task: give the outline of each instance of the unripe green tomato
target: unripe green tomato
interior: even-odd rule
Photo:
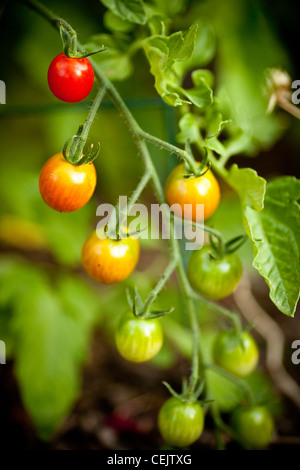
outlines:
[[[210,245],[205,245],[199,250],[195,250],[190,257],[187,270],[189,280],[194,290],[207,299],[216,300],[226,297],[231,294],[237,285],[242,275],[242,265],[237,253],[226,254],[222,259],[211,259],[210,252],[212,249]]]
[[[121,320],[116,330],[115,337],[116,345],[119,352],[124,358],[130,361],[138,363],[147,361],[154,357],[159,351],[163,343],[163,332],[161,324],[158,319],[145,319],[136,317],[131,313],[125,315]]]
[[[170,445],[180,447],[186,447],[197,441],[202,433],[204,425],[204,415],[202,407],[199,403],[185,403],[175,397],[171,397],[164,403],[159,412],[158,419],[158,424],[159,430],[165,442]]]
[[[239,408],[232,414],[232,426],[246,446],[253,448],[260,449],[265,447],[270,443],[274,430],[274,422],[272,417],[265,406],[256,406],[254,407],[249,407]]]
[[[253,337],[247,332],[243,332],[238,336],[234,331],[224,331],[217,336],[214,344],[213,351],[214,360],[217,365],[234,375],[240,377],[244,377],[250,374],[256,368],[259,357],[259,351],[256,343]]]

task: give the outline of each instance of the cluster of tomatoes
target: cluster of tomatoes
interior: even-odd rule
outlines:
[[[96,171],[93,163],[73,165],[65,159],[61,152],[47,160],[41,172],[39,182],[41,196],[50,207],[61,212],[70,212],[80,209],[89,201],[95,190],[97,178]],[[126,238],[115,239],[104,237],[99,238],[94,231],[85,242],[82,251],[82,262],[85,269],[92,278],[101,283],[112,284],[124,280],[132,273],[139,259],[140,248],[138,239],[130,234]],[[188,276],[193,289],[204,297],[215,300],[222,299],[230,294],[239,282],[242,272],[242,266],[239,258],[234,252],[215,259],[211,255],[211,245],[206,245],[201,249],[193,252],[188,263]],[[197,221],[196,204],[204,204],[204,219],[208,218],[217,208],[220,198],[220,191],[218,183],[211,170],[207,169],[199,176],[191,175],[187,177],[184,164],[180,164],[172,171],[167,180],[165,188],[165,197],[169,205],[178,204],[182,209],[181,214]],[[172,396],[161,408],[158,418],[158,425],[162,436],[168,444],[181,447],[188,446],[197,440],[203,431],[204,421],[204,410],[197,399]],[[116,331],[116,346],[121,355],[129,361],[138,362],[148,361],[158,353],[163,343],[163,332],[160,321],[154,318],[139,317],[129,313],[121,319]],[[93,67],[87,58],[78,59],[59,54],[50,65],[48,73],[49,86],[54,95],[61,100],[68,102],[76,102],[85,98],[91,91],[94,80]],[[231,331],[224,331],[217,336],[214,346],[214,362],[234,376],[245,377],[255,369],[259,355],[257,346],[252,336],[247,332],[238,333]],[[270,440],[273,430],[273,422],[265,407],[244,408],[239,410],[234,419],[234,425],[241,437],[250,445],[263,448]],[[192,209],[189,214],[185,214],[185,204],[189,204]]]

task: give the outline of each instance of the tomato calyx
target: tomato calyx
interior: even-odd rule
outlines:
[[[57,21],[59,25],[60,34],[63,44],[63,51],[66,57],[78,59],[83,59],[101,52],[105,51],[106,49],[103,45],[100,49],[90,52],[82,52],[78,50],[77,37],[76,31],[65,21],[59,18]]]
[[[65,159],[70,163],[76,166],[87,164],[92,162],[98,157],[100,150],[100,144],[98,141],[96,149],[94,149],[94,145],[92,143],[88,151],[83,154],[83,150],[86,143],[87,139],[86,137],[82,137],[83,126],[80,125],[76,134],[70,137],[66,142],[62,150],[62,153]]]
[[[240,235],[232,239],[225,243],[222,237],[216,237],[209,233],[209,237],[211,249],[209,252],[210,257],[212,261],[217,260],[221,260],[227,255],[231,254],[238,250],[245,242],[247,239],[247,235]]]
[[[186,151],[187,152],[191,155],[194,162],[194,165],[190,164],[186,161],[185,160],[185,165],[184,167],[186,172],[187,173],[182,176],[186,179],[194,178],[198,178],[204,176],[211,168],[211,163],[208,159],[208,152],[206,147],[204,147],[204,151],[205,153],[201,163],[199,165],[195,162],[189,143],[186,143],[185,147]]]
[[[145,308],[146,307],[135,285],[133,295],[128,288],[126,290],[126,294],[128,303],[133,314],[136,318],[145,319],[150,319],[148,320],[160,318],[174,311],[174,307],[170,307],[169,309],[161,310],[152,310],[150,311]]]

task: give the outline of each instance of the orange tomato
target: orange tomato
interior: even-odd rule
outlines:
[[[211,170],[209,170],[202,176],[185,178],[186,170],[185,172],[184,164],[180,164],[171,172],[167,179],[165,187],[165,196],[167,203],[171,206],[174,204],[179,204],[180,208],[174,207],[174,213],[179,216],[194,220],[195,221],[204,220],[197,213],[196,206],[198,204],[204,204],[204,219],[206,219],[211,216],[218,206],[220,199],[220,190],[218,182],[213,174]],[[185,204],[190,204],[190,207],[184,207]]]
[[[63,156],[61,152],[52,157],[46,162],[41,171],[39,181],[39,187],[42,198],[51,208],[61,212],[71,212],[81,208],[89,201],[95,190],[97,179],[96,171],[93,162],[77,166],[70,164]]]
[[[140,247],[139,242],[136,238],[128,237],[123,239],[117,240],[106,238],[100,239],[95,230],[89,237],[84,244],[82,252],[82,263],[87,273],[94,279],[101,283],[107,284],[111,284],[119,282],[127,278],[133,271],[139,259]]]

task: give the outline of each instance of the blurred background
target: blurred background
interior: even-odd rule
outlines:
[[[115,349],[112,337],[118,317],[127,310],[125,287],[137,285],[145,295],[154,285],[168,259],[168,250],[165,240],[143,240],[141,258],[134,274],[122,285],[103,287],[87,278],[81,266],[80,258],[82,243],[97,224],[96,206],[104,202],[115,204],[119,195],[131,195],[142,173],[142,166],[131,137],[122,120],[109,101],[105,99],[91,130],[90,142],[101,142],[100,156],[95,162],[98,178],[96,192],[89,204],[75,213],[60,214],[47,207],[40,197],[38,186],[39,173],[45,161],[61,150],[65,142],[85,119],[92,101],[68,105],[58,101],[48,90],[47,72],[50,62],[61,50],[61,38],[47,22],[18,2],[5,2],[0,18],[1,58],[0,79],[6,83],[6,105],[0,106],[0,256],[0,339],[6,342],[7,364],[0,366],[0,395],[1,443],[2,447],[40,449],[155,449],[162,445],[156,426],[156,412],[168,395],[161,383],[165,379],[179,390],[182,376],[188,375],[191,339],[175,277],[171,279],[158,301],[158,307],[168,308],[172,303],[176,308],[173,316],[163,319],[167,341],[160,354],[147,365],[132,365],[121,359]],[[206,54],[201,64],[215,73],[215,89],[221,83],[238,106],[241,118],[252,131],[254,144],[250,154],[231,158],[242,167],[252,167],[267,180],[280,175],[299,175],[300,122],[279,108],[270,116],[253,116],[253,103],[266,104],[262,97],[264,70],[270,67],[284,67],[293,80],[300,79],[298,40],[297,35],[299,6],[294,2],[244,0],[170,1],[156,0],[156,4],[166,9],[173,20],[174,29],[186,29],[196,21],[207,26],[207,37],[203,44]],[[248,378],[251,387],[271,409],[277,421],[277,434],[271,448],[289,448],[300,444],[300,420],[298,388],[288,396],[281,391],[282,367],[266,370],[265,360],[271,341],[284,341],[283,364],[294,381],[299,383],[300,367],[291,363],[291,342],[300,338],[299,315],[292,319],[281,314],[269,299],[269,291],[264,281],[251,266],[253,256],[251,244],[247,242],[240,251],[246,274],[236,294],[225,301],[226,306],[241,309],[247,323],[249,314],[246,304],[263,317],[274,333],[268,339],[254,332],[262,351],[260,370]],[[123,72],[114,82],[142,128],[148,132],[175,144],[179,111],[164,104],[155,91],[149,65],[141,50],[129,58],[124,51],[114,51],[106,62],[101,58],[103,70],[114,80],[113,70],[119,65]],[[103,18],[106,10],[98,0],[49,1],[42,2],[77,29],[80,43],[87,43],[93,34],[111,34]],[[209,223],[230,238],[243,233],[239,199],[230,188],[221,182],[222,203]],[[212,373],[211,380],[216,399],[225,416],[241,401],[240,389]],[[163,183],[176,162],[176,157],[149,145],[155,165]],[[216,326],[222,326],[214,312],[201,309],[199,313],[204,329],[203,339],[208,355]],[[213,426],[208,419],[207,428],[196,448],[214,448]],[[155,201],[150,187],[145,191],[141,200],[148,204]]]

